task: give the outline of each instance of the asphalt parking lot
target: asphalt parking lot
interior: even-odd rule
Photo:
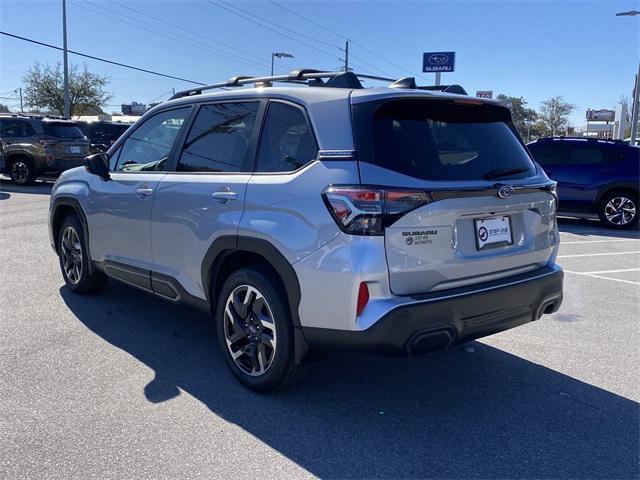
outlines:
[[[305,382],[290,391],[264,397],[245,390],[230,376],[215,345],[214,332],[208,317],[111,282],[105,292],[95,297],[76,297],[66,290],[46,233],[50,183],[23,188],[0,182],[0,389],[0,478],[310,478],[638,478],[639,474],[640,236],[638,231],[618,233],[588,221],[562,220],[559,262],[565,269],[565,298],[561,311],[531,324],[448,351],[410,359],[389,359],[339,354],[313,366]]]

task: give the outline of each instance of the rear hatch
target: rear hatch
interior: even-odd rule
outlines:
[[[72,122],[60,121],[44,121],[43,126],[44,134],[46,138],[46,143],[51,152],[46,152],[55,159],[82,159],[89,154],[89,142],[76,124]]]
[[[380,198],[391,198],[393,207],[382,207],[393,214],[388,218],[383,232],[392,291],[396,294],[416,294],[470,285],[538,269],[555,259],[558,239],[555,217],[555,186],[533,162],[513,127],[508,109],[498,104],[457,96],[396,96],[372,99],[353,95],[352,104],[355,139],[362,185],[381,191]]]

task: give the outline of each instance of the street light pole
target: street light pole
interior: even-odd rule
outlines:
[[[630,144],[635,146],[637,137],[638,117],[638,111],[640,106],[639,102],[640,98],[640,62],[638,66],[638,71],[636,75],[633,102],[632,118]]]
[[[275,75],[274,74],[274,60],[276,57],[279,58],[293,58],[295,57],[291,54],[284,52],[272,52],[271,57],[271,76]]]
[[[63,41],[64,83],[64,110],[63,114],[64,118],[70,118],[70,110],[69,87],[68,57],[67,44],[66,10],[66,0],[62,0],[63,18]]]
[[[630,144],[635,145],[636,144],[637,132],[639,103],[640,89],[640,62],[638,65],[638,71],[635,78],[634,87],[634,91],[632,107],[631,131]],[[629,11],[621,12],[616,13],[616,16],[633,16],[640,15],[640,11],[634,10]]]

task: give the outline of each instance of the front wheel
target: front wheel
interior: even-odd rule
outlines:
[[[270,280],[274,275],[259,266],[241,269],[233,273],[226,281],[220,293],[217,305],[217,330],[218,342],[227,363],[235,377],[245,386],[253,390],[263,392],[284,389],[302,377],[308,368],[304,365],[295,365],[294,354],[293,328],[287,303],[281,288]]]
[[[615,191],[605,195],[600,202],[599,209],[599,216],[603,224],[609,228],[622,229],[626,229],[630,228],[638,223],[638,196],[630,192],[620,191]]]
[[[75,215],[70,215],[65,218],[59,231],[58,246],[58,254],[61,271],[66,285],[72,292],[80,294],[97,293],[105,288],[107,281],[107,277],[101,272],[96,271],[90,272],[89,265],[90,259],[88,255],[87,249],[82,227],[79,218]]]

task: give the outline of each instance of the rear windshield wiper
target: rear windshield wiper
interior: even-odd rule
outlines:
[[[512,175],[529,171],[529,168],[523,167],[516,168],[502,169],[497,169],[491,170],[482,177],[486,180],[494,179],[498,178]]]

